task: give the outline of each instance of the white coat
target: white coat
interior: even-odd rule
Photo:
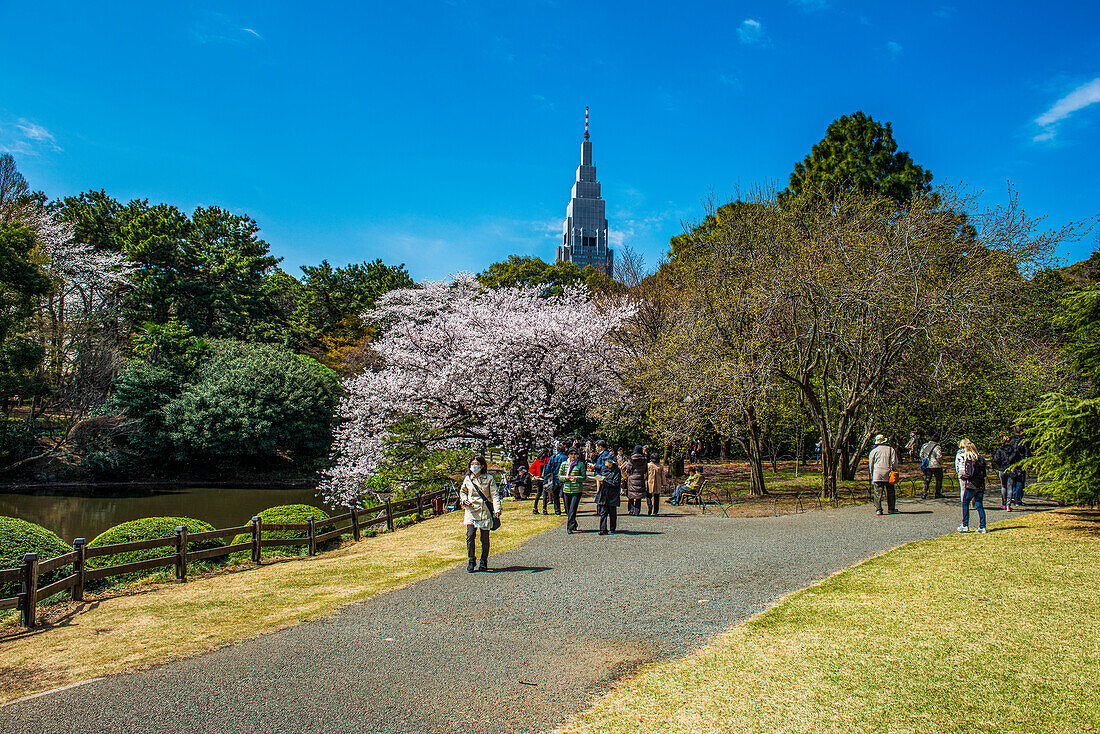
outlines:
[[[459,495],[460,504],[465,508],[464,523],[482,529],[490,529],[492,525],[492,515],[501,512],[501,502],[497,484],[491,474],[482,474],[476,477],[467,474],[462,483]],[[478,489],[491,501],[493,507],[489,508],[479,494]]]

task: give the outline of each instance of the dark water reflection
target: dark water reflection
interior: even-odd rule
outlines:
[[[185,488],[165,487],[114,488],[38,490],[22,494],[0,493],[0,516],[18,517],[43,526],[55,532],[63,539],[70,542],[77,537],[92,538],[113,526],[126,521],[152,516],[185,516],[208,522],[217,529],[245,524],[260,511],[276,505],[302,503],[321,507],[331,512],[331,508],[322,503],[313,489]]]

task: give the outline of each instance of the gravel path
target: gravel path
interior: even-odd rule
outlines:
[[[466,574],[465,566],[344,609],[330,617],[144,672],[120,675],[0,708],[0,730],[47,732],[412,732],[539,732],[559,726],[609,688],[610,683],[642,664],[683,655],[781,597],[861,560],[907,542],[952,532],[959,522],[958,501],[899,501],[899,515],[875,517],[868,505],[775,518],[732,519],[684,514],[620,519],[620,533],[603,538],[592,531],[567,536],[563,526],[536,537],[517,550],[491,558],[492,573]],[[582,507],[581,528],[591,530],[596,524],[588,501]],[[991,522],[1005,517],[1005,512],[990,511]]]

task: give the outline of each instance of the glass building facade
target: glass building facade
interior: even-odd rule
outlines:
[[[592,164],[592,144],[586,131],[581,150],[581,160],[577,170],[563,228],[563,240],[557,251],[557,262],[572,262],[582,269],[590,265],[610,276],[613,274],[613,252],[608,245],[608,224],[605,215],[605,202],[601,197],[600,184],[596,178],[596,168]]]

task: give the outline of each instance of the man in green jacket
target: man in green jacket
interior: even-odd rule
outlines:
[[[568,460],[562,462],[559,471],[559,478],[561,483],[567,517],[567,533],[571,534],[578,529],[576,517],[580,501],[583,484],[586,477],[586,463],[580,459],[580,451],[574,446],[568,453]]]

